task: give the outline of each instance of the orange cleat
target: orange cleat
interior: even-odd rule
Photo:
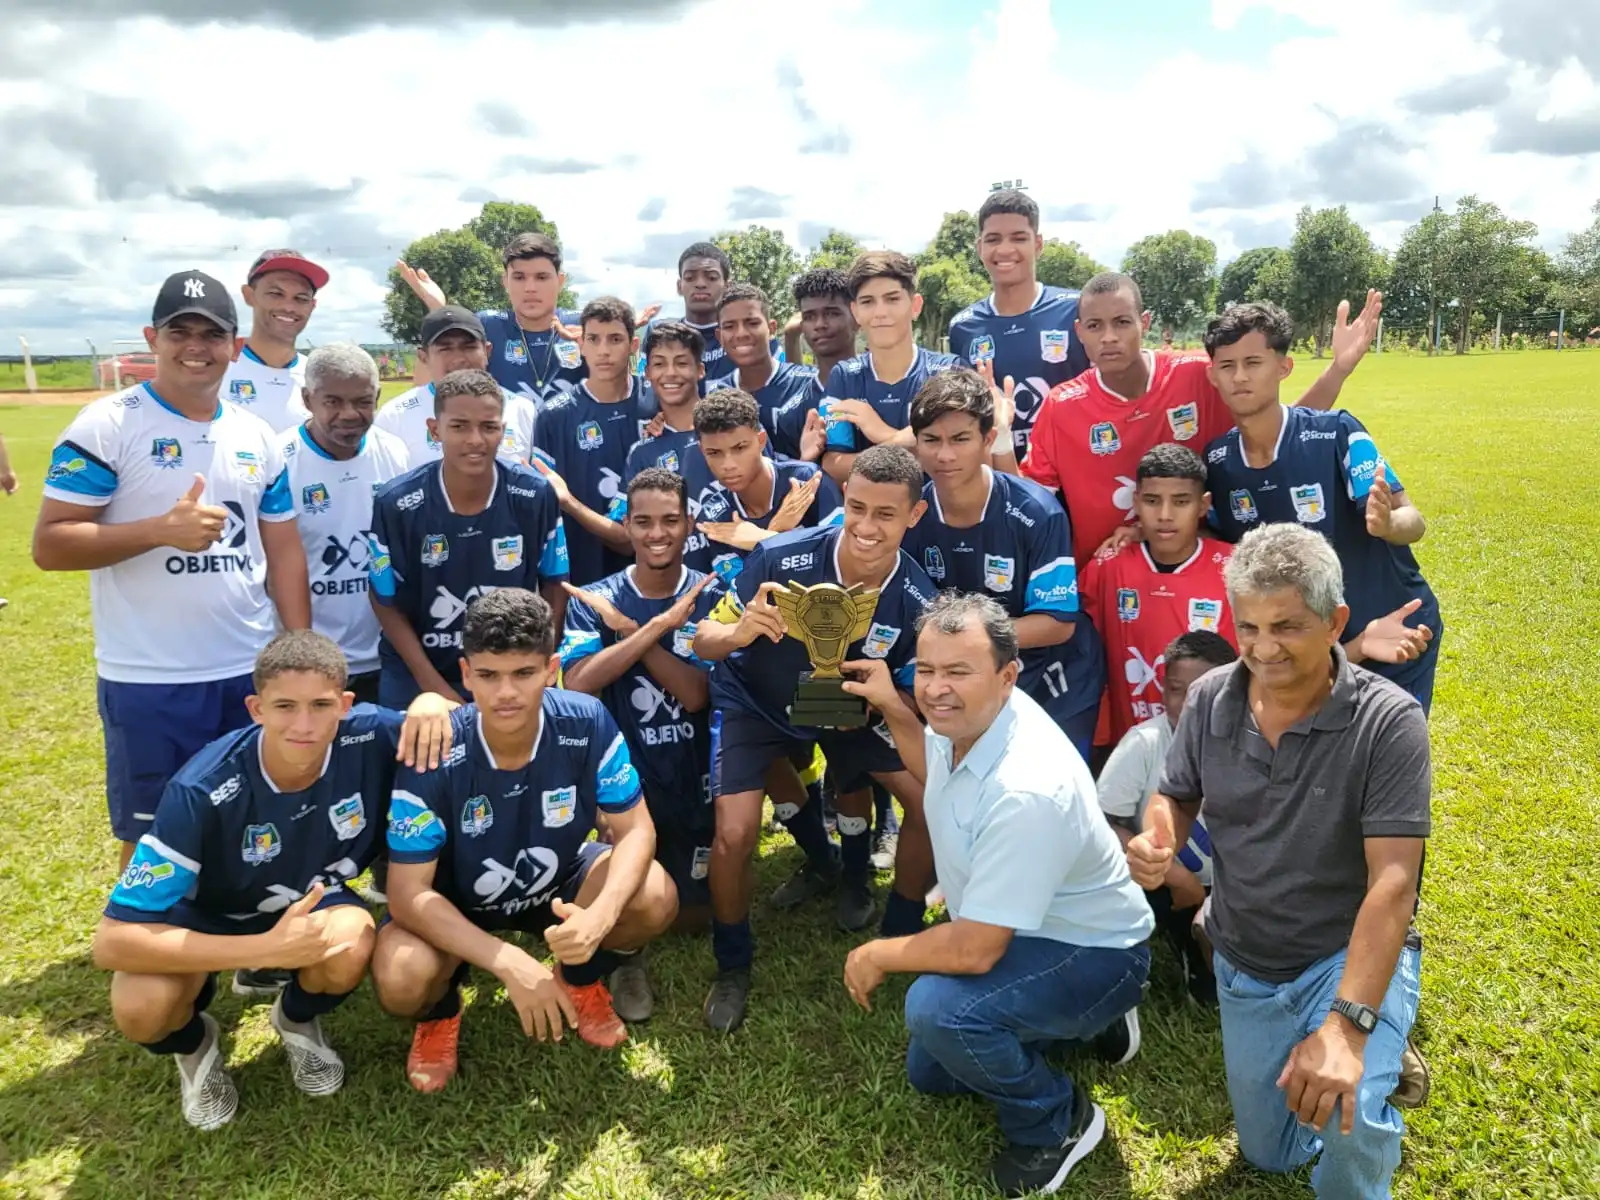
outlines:
[[[413,1089],[423,1093],[440,1092],[458,1072],[458,1045],[461,1017],[459,1013],[452,1017],[439,1020],[420,1022],[416,1026],[412,1046],[407,1059],[407,1078]]]
[[[628,1039],[627,1028],[615,1012],[611,996],[604,982],[596,982],[590,985],[574,986],[558,973],[561,984],[571,999],[578,1015],[577,1031],[582,1040],[602,1049],[616,1049]]]

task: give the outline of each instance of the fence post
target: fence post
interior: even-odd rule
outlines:
[[[38,389],[36,373],[31,358],[31,352],[26,337],[19,335],[24,364],[24,384],[29,393],[36,393]]]
[[[1442,326],[1442,310],[1436,313],[1435,326],[1433,333],[1433,352],[1436,356],[1440,351],[1440,346]]]
[[[1498,352],[1501,348],[1503,313],[1497,315],[1497,321],[1495,334],[1494,338],[1493,349]]]
[[[1558,322],[1558,338],[1557,351],[1564,349],[1564,340],[1565,308],[1560,311]]]
[[[1377,333],[1375,353],[1382,354],[1384,322],[1380,316]]]

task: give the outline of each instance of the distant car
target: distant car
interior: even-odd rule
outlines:
[[[154,355],[149,353],[129,353],[100,361],[98,365],[98,380],[100,388],[109,390],[118,386],[117,378],[120,373],[121,386],[125,387],[135,383],[152,381],[156,372],[156,360]]]

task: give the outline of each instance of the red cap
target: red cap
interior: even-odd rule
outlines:
[[[329,274],[327,270],[306,258],[297,251],[290,249],[274,249],[263,252],[252,265],[247,276],[247,283],[253,283],[261,274],[271,271],[287,271],[302,275],[310,282],[314,290],[319,291],[329,282]]]

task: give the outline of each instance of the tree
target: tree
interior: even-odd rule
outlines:
[[[837,229],[830,229],[815,248],[810,251],[803,267],[807,271],[826,268],[847,270],[856,257],[865,249],[854,236]]]
[[[919,267],[945,258],[959,264],[972,274],[982,277],[985,273],[977,253],[978,226],[976,216],[964,210],[946,213],[934,238],[917,258]]]
[[[1262,264],[1249,291],[1244,298],[1249,301],[1272,303],[1287,311],[1292,311],[1296,284],[1293,258],[1288,250],[1278,249],[1273,256]]]
[[[1214,272],[1217,252],[1214,243],[1182,229],[1144,238],[1129,248],[1123,259],[1122,270],[1137,282],[1147,307],[1165,334],[1171,334],[1194,323],[1211,309],[1215,288]]]
[[[1535,223],[1511,219],[1496,205],[1469,194],[1459,200],[1441,262],[1441,284],[1457,301],[1456,353],[1464,355],[1470,342],[1472,317],[1482,305],[1488,304],[1498,311],[1509,305],[1515,306],[1518,284],[1525,282],[1527,243],[1538,234]]]
[[[442,289],[449,301],[475,311],[503,304],[502,268],[499,254],[464,228],[453,230],[441,230],[413,241],[405,250],[403,260],[413,267],[425,270]],[[382,326],[397,342],[414,344],[419,341],[425,309],[402,279],[397,268],[390,268],[389,291],[385,298]]]
[[[546,219],[537,206],[500,201],[484,203],[481,213],[466,224],[465,229],[500,255],[507,244],[518,234],[532,232],[541,233],[559,242],[558,226]]]
[[[1274,247],[1262,247],[1245,251],[1222,271],[1219,279],[1216,303],[1219,311],[1244,301],[1259,299],[1255,294],[1258,281],[1263,271],[1281,262],[1293,273],[1288,251]]]
[[[1587,228],[1569,237],[1561,253],[1559,261],[1559,282],[1552,297],[1564,306],[1579,310],[1588,321],[1600,320],[1600,200],[1591,208],[1595,218]]]
[[[961,311],[984,297],[990,289],[986,277],[969,270],[964,262],[947,258],[937,258],[923,265],[918,272],[917,287],[923,299],[923,308],[916,327],[917,339],[923,345],[938,346],[947,333],[950,322]]]
[[[1063,288],[1081,289],[1088,280],[1106,269],[1082,249],[1076,241],[1064,242],[1051,238],[1046,240],[1037,260],[1036,273],[1040,283]]]
[[[1306,205],[1296,217],[1296,231],[1291,247],[1294,281],[1290,311],[1301,330],[1309,330],[1314,339],[1317,358],[1323,355],[1340,300],[1356,301],[1364,296],[1373,274],[1373,246],[1365,230],[1352,219],[1344,206],[1314,211]]]
[[[1440,280],[1445,246],[1452,236],[1454,219],[1451,214],[1436,210],[1408,229],[1395,253],[1384,303],[1386,321],[1406,325],[1424,321],[1430,348],[1438,305],[1451,299],[1440,294]]]
[[[792,284],[801,269],[800,259],[781,232],[759,225],[749,225],[745,231],[732,231],[719,234],[712,240],[729,255],[732,280],[754,283],[767,294],[774,318],[782,325],[794,311]]]

